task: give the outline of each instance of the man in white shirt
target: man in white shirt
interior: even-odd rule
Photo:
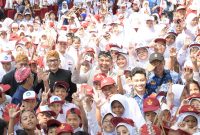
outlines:
[[[67,37],[65,36],[59,36],[58,41],[58,43],[56,47],[59,53],[60,58],[61,62],[61,68],[68,70],[73,71],[74,67],[74,60],[71,56],[66,53],[66,50],[68,46],[67,45]]]

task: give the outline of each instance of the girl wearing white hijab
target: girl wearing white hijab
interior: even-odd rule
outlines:
[[[180,108],[179,113],[180,113],[176,122],[171,128],[175,130],[180,129],[192,134],[200,133],[200,118],[198,114],[198,112],[193,106],[189,105],[185,105]]]
[[[198,29],[198,16],[196,14],[192,13],[191,13],[187,16],[186,20],[186,24],[187,32],[191,37],[193,39],[195,39],[195,35]]]
[[[117,94],[113,95],[110,99],[109,105],[109,109],[107,111],[112,113],[114,115],[112,116],[126,118],[132,119],[135,123],[136,127],[139,129],[142,125],[145,122],[143,117],[141,113],[138,105],[134,99],[133,98],[129,98],[123,95],[119,94]]]

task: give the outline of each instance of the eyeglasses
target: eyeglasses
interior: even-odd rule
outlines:
[[[50,59],[46,61],[49,63],[57,63],[58,61],[58,59]]]

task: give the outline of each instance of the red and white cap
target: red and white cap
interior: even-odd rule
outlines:
[[[36,114],[43,113],[48,113],[52,116],[56,116],[56,113],[49,108],[48,105],[42,105],[44,106],[39,106],[39,107],[36,112]]]
[[[29,91],[31,90],[27,91],[23,94],[23,100],[32,100],[37,98],[37,96],[35,92],[36,91]]]
[[[11,55],[10,55],[6,53],[1,53],[0,60],[0,62],[5,62],[3,63],[12,62],[12,58]]]
[[[54,103],[58,103],[63,104],[65,102],[63,101],[62,100],[60,97],[56,96],[51,96],[49,99],[49,105],[50,105]]]
[[[181,10],[186,10],[186,6],[182,5],[181,5],[177,7],[176,11]]]

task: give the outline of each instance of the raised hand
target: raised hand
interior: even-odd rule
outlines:
[[[82,106],[82,100],[83,100],[85,96],[80,97],[79,95],[80,94],[76,92],[76,94],[75,92],[72,96],[73,99],[73,103],[77,105],[78,106]]]
[[[171,49],[170,47],[170,57],[171,57],[175,58],[177,55],[176,48],[172,47]]]
[[[22,110],[19,110],[19,105],[16,106],[18,107],[15,107],[9,108],[9,116],[11,119],[15,119],[20,112]]]
[[[41,96],[42,100],[41,105],[42,103],[42,105],[47,103],[48,98],[50,95],[51,93],[49,88],[48,91],[45,87],[45,91],[43,91]]]
[[[101,108],[101,107],[106,101],[107,100],[103,100],[96,92],[94,95],[93,93],[93,99],[96,104],[97,108]]]
[[[184,74],[183,72],[184,79],[189,80],[193,78],[193,69],[190,67],[185,67],[184,70]]]
[[[184,41],[184,44],[183,49],[186,50],[188,48],[192,41],[191,38],[187,37],[186,38]]]

